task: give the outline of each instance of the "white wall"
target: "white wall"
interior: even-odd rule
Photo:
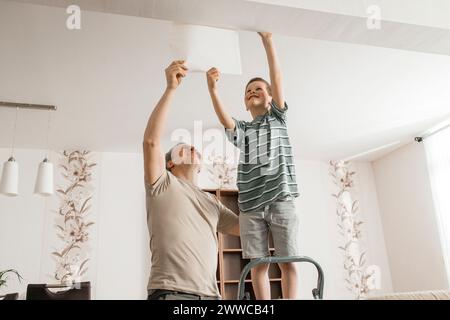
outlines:
[[[419,144],[414,142],[391,153],[373,163],[373,165],[383,227],[387,248],[393,285],[396,292],[447,288],[447,283],[444,263],[441,248],[427,168],[426,156],[423,144]]]
[[[94,216],[96,224],[95,235],[92,241],[94,261],[90,275],[93,286],[94,297],[98,299],[143,299],[146,295],[145,291],[150,266],[147,228],[146,230],[142,161],[140,154],[94,153],[97,163],[94,186]],[[17,268],[27,280],[21,285],[12,280],[8,288],[1,292],[24,292],[27,283],[45,282],[49,279],[46,275],[52,272],[53,265],[49,262],[49,254],[52,244],[48,233],[54,233],[52,210],[56,204],[54,196],[46,201],[33,195],[32,190],[37,163],[42,160],[43,152],[38,150],[18,150],[17,157],[21,167],[21,195],[16,198],[0,197],[0,270],[12,267]],[[336,227],[335,200],[331,195],[335,190],[328,172],[328,164],[324,162],[297,160],[297,170],[301,196],[296,202],[301,217],[300,236],[300,244],[303,254],[312,257],[320,263],[325,273],[325,299],[351,299],[352,297],[345,287],[342,255],[338,248],[344,242]],[[370,164],[358,162],[355,166],[357,173],[355,188],[360,198],[361,216],[366,222],[363,237],[364,245],[368,249],[367,265],[375,264],[380,266],[382,273],[382,287],[380,292],[392,292],[391,282],[381,227],[373,179]],[[300,289],[302,298],[311,298],[311,290],[315,285],[317,277],[315,270],[312,266],[304,265],[301,269]],[[201,187],[212,187],[208,176],[203,174],[199,182]],[[8,151],[0,148],[0,159],[7,159]],[[56,163],[56,153],[51,158]]]
[[[39,161],[43,161],[44,153],[39,151],[33,152],[26,150],[16,150],[15,157],[19,164],[19,197],[12,198],[0,195],[0,270],[4,270],[13,268],[18,270],[25,280],[21,285],[13,275],[9,275],[8,287],[0,290],[0,294],[7,292],[25,292],[26,288],[26,283],[39,283],[41,270],[41,258],[43,249],[44,225],[46,210],[46,202],[43,198],[38,197],[33,194],[35,180]],[[9,149],[0,149],[0,158],[2,163],[8,159],[11,154]]]
[[[377,196],[377,192],[372,164],[368,162],[357,162],[353,164],[356,173],[355,180],[355,192],[354,197],[358,200],[359,206],[359,213],[360,217],[363,222],[362,229],[362,237],[361,242],[362,246],[366,251],[367,261],[367,265],[375,265],[380,268],[381,286],[380,290],[373,291],[369,295],[381,295],[385,293],[393,292],[392,280],[386,248],[387,245],[380,215],[379,200]]]
[[[351,299],[352,295],[346,288],[342,253],[337,247],[344,245],[344,239],[337,228],[336,199],[330,195],[337,192],[328,172],[329,168],[328,163],[315,161],[297,161],[296,168],[301,195],[297,200],[297,204],[301,218],[300,235],[301,248],[305,255],[310,256],[320,262],[325,274],[325,298],[334,299]],[[361,246],[367,251],[367,265],[379,265],[381,273],[381,289],[374,291],[370,294],[380,294],[392,291],[391,279],[379,214],[374,180],[370,163],[354,163],[353,168],[357,173],[355,179],[355,197],[359,202],[359,215],[363,222]],[[314,286],[315,276],[312,268],[308,268],[307,272],[301,274],[301,289],[302,297],[310,297],[310,290]]]
[[[97,287],[97,298],[104,299],[140,299],[146,297],[146,289],[150,266],[147,225],[146,221],[144,181],[143,176],[142,155],[135,154],[101,153],[100,168],[100,188],[99,192],[100,204],[98,254]]]
[[[91,219],[96,223],[91,230],[89,243],[92,253],[88,276],[84,279],[92,281],[93,297],[99,299],[141,299],[146,297],[146,286],[149,268],[148,236],[145,217],[145,203],[141,155],[135,154],[93,153],[95,160],[98,164],[94,171],[93,186],[93,206]],[[20,196],[11,199],[0,194],[0,270],[16,268],[25,279],[21,284],[11,276],[8,287],[0,290],[0,293],[16,292],[25,293],[27,283],[54,283],[52,276],[55,266],[50,254],[59,243],[55,236],[54,219],[55,211],[58,207],[58,197],[54,195],[48,198],[41,198],[33,194],[34,181],[38,163],[43,159],[44,151],[27,149],[16,151],[16,158],[20,166]],[[55,186],[59,181],[56,167],[58,158],[57,153],[52,153],[50,159],[55,165]],[[0,149],[0,159],[9,158],[9,150]]]

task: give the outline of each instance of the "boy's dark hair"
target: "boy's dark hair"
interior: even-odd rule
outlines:
[[[264,79],[259,77],[255,77],[255,78],[250,79],[247,84],[245,88],[245,91],[247,91],[247,87],[253,82],[258,81],[264,82],[266,85],[267,90],[270,95],[272,94],[271,91],[271,87],[269,82]]]

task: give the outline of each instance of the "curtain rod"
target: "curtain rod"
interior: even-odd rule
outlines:
[[[49,110],[56,111],[57,109],[57,107],[53,105],[48,105],[30,104],[22,103],[8,102],[0,101],[0,107],[4,107],[19,108],[25,109],[44,110]]]
[[[441,131],[450,127],[450,123],[434,131],[424,135],[416,137],[415,138],[414,140],[418,142],[421,142],[431,136]]]

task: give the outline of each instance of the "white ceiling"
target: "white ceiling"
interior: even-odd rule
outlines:
[[[275,33],[283,35],[349,43],[360,44],[450,55],[450,2],[446,0],[363,0],[256,0],[250,1],[236,0],[71,0],[13,0],[17,2],[51,5],[65,8],[73,4],[79,5],[82,10],[87,10],[133,16],[242,30],[270,30]],[[371,5],[379,5],[382,22],[380,29],[372,30],[367,28],[367,8]]]
[[[86,11],[82,11],[82,30],[70,31],[65,28],[66,13],[62,8],[39,6],[0,0],[0,100],[57,105],[59,109],[52,114],[51,147],[57,149],[83,147],[93,150],[121,152],[139,152],[144,128],[149,115],[162,92],[165,83],[163,69],[170,61],[168,39],[171,23],[167,21]],[[359,159],[372,160],[411,140],[415,136],[449,115],[450,56],[336,42],[324,41],[277,34],[275,39],[283,69],[286,95],[289,106],[289,130],[298,157],[305,159],[335,159],[361,155]],[[204,74],[190,74],[179,89],[171,109],[167,132],[180,128],[192,129],[194,121],[201,119],[203,128],[218,127],[206,88]],[[232,114],[239,118],[249,119],[242,102],[242,88],[249,78],[258,75],[267,76],[265,58],[259,39],[254,33],[239,31],[243,72],[241,76],[224,75],[220,84],[224,101]],[[19,116],[17,146],[28,148],[43,148],[46,144],[47,114],[40,111],[22,111]],[[11,144],[14,110],[0,108],[0,147],[7,147]]]
[[[342,1],[330,0],[248,0],[246,1],[293,8],[297,8],[343,15],[347,15],[357,17],[368,17],[368,8],[372,6],[379,6],[382,20],[387,21],[426,26],[446,29],[450,29],[450,20],[447,15],[450,11],[450,2],[447,0],[429,0],[425,1],[421,0],[346,0]]]

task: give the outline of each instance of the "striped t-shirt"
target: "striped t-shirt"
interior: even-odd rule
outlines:
[[[276,200],[288,196],[297,197],[299,194],[296,179],[293,153],[287,132],[285,112],[288,108],[286,103],[284,109],[279,109],[272,100],[269,111],[264,115],[258,116],[250,122],[233,119],[235,123],[235,130],[226,129],[226,136],[240,151],[237,179],[237,184],[239,192],[238,201],[240,212],[259,211]]]

